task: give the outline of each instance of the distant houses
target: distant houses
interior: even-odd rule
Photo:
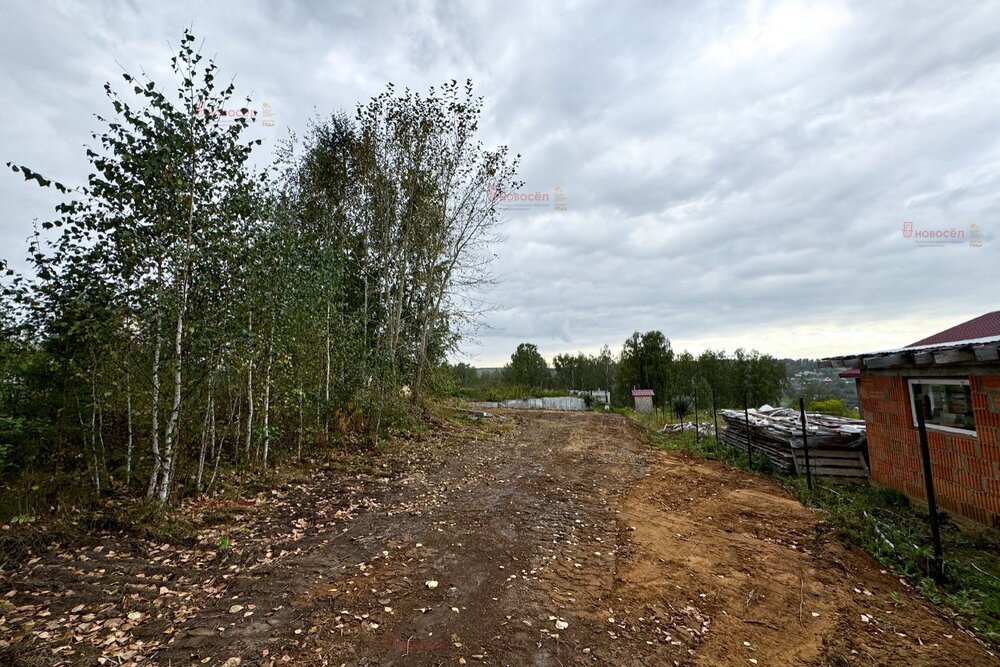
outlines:
[[[631,393],[633,398],[635,411],[639,413],[652,413],[654,408],[653,403],[654,391],[650,389],[633,389]]]
[[[848,368],[856,372],[862,412],[866,425],[871,478],[919,500],[927,500],[918,432],[918,417],[921,412],[926,426],[931,473],[937,505],[955,514],[983,524],[1000,527],[1000,311],[993,311],[899,349],[821,360],[823,366]]]

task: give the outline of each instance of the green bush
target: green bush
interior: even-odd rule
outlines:
[[[10,445],[0,440],[0,477],[3,474],[7,466],[8,460],[10,455],[11,447]]]
[[[563,389],[545,389],[523,385],[511,384],[503,384],[489,387],[467,387],[458,393],[460,397],[473,401],[490,401],[497,402],[506,400],[531,398],[568,396],[568,391]]]
[[[692,401],[691,398],[685,395],[677,395],[672,398],[670,402],[671,411],[678,419],[682,419],[691,412]]]
[[[812,401],[807,406],[807,411],[814,412],[835,416],[847,416],[847,409],[844,401],[840,399],[831,398],[829,399]]]

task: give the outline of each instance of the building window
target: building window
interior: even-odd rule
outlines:
[[[926,426],[929,428],[975,436],[976,434],[970,385],[967,380],[926,379],[926,380],[909,380],[910,388],[911,408],[914,426],[917,425],[917,408],[922,409]]]

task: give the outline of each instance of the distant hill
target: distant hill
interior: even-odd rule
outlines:
[[[808,400],[814,398],[837,398],[843,400],[848,408],[854,408],[858,406],[858,398],[854,380],[838,377],[842,369],[820,368],[816,359],[782,359],[786,367],[792,397],[803,396]]]

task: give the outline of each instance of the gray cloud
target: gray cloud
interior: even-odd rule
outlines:
[[[637,3],[621,9],[590,1],[538,7],[531,3],[248,3],[104,4],[35,3],[9,6],[0,31],[0,121],[0,160],[20,162],[72,184],[88,173],[82,150],[106,105],[101,86],[118,78],[120,65],[166,79],[170,45],[190,23],[228,75],[235,75],[240,91],[272,103],[278,128],[256,130],[270,148],[289,129],[301,132],[311,117],[352,106],[381,91],[386,82],[417,89],[471,76],[486,99],[483,138],[523,154],[522,175],[530,192],[566,188],[567,211],[541,208],[509,212],[495,268],[502,281],[488,297],[496,306],[469,352],[481,364],[501,363],[520,340],[535,341],[545,354],[618,345],[635,329],[657,328],[689,348],[754,346],[774,354],[834,354],[906,343],[965,318],[996,308],[996,250],[1000,193],[1000,16],[986,3],[679,3]],[[7,174],[0,177],[0,256],[19,262],[33,218],[46,219],[56,198]],[[981,227],[984,246],[919,247],[900,233],[904,219],[924,228]]]

